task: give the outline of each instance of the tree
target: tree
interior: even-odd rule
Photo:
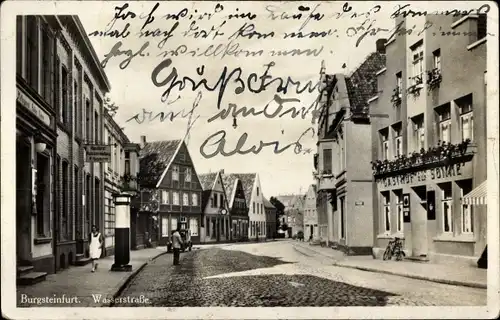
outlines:
[[[137,180],[140,186],[146,188],[151,187],[155,187],[157,183],[159,178],[162,174],[165,168],[164,164],[160,161],[157,153],[151,153],[140,159],[140,170],[138,174]]]
[[[117,111],[120,108],[108,97],[110,96],[106,96],[104,100],[104,106],[109,115],[112,117],[116,115]]]
[[[284,214],[285,206],[282,202],[275,197],[271,197],[269,201],[277,209],[277,214],[280,215]]]

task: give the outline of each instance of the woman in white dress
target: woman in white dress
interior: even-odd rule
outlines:
[[[92,231],[89,238],[90,240],[90,257],[92,260],[92,268],[91,272],[95,272],[97,268],[98,264],[97,260],[99,259],[101,255],[103,242],[103,238],[98,229],[94,224],[92,227]]]

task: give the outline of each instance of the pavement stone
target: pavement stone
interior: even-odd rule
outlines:
[[[114,262],[114,256],[105,257],[99,260],[99,264],[96,272],[91,273],[91,264],[84,266],[74,266],[55,274],[48,275],[45,281],[29,286],[17,286],[16,290],[17,298],[17,307],[96,307],[109,305],[109,301],[125,286],[130,277],[134,276],[137,272],[147,264],[149,260],[167,252],[161,248],[151,248],[131,251],[131,258],[132,272],[114,272],[110,271],[111,266]],[[59,300],[50,301],[46,298],[59,298]],[[95,300],[100,296],[100,301]]]
[[[390,274],[394,275],[446,284],[465,286],[470,287],[487,289],[487,270],[471,267],[458,267],[451,265],[428,263],[422,263],[403,261],[386,261],[378,259],[374,259],[370,256],[346,256],[340,251],[325,247],[311,246],[307,244],[297,242],[293,244],[295,248],[311,251],[325,256],[332,259],[333,265],[341,267],[359,269],[359,270]]]

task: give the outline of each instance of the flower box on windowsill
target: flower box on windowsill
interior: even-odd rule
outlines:
[[[427,72],[427,87],[428,85],[429,92],[437,88],[439,88],[441,81],[442,81],[441,70],[440,70],[436,68]]]
[[[400,97],[402,96],[400,88],[399,89],[398,87],[393,90],[393,93],[391,97],[391,101],[394,107],[397,107],[401,105],[402,98]]]
[[[373,173],[376,179],[378,178],[410,173],[441,165],[448,165],[462,161],[468,161],[472,158],[476,148],[475,144],[471,144],[469,139],[464,142],[457,144],[442,143],[435,147],[427,150],[421,148],[420,152],[415,152],[408,156],[403,155],[394,160],[390,161],[388,160],[371,162]]]
[[[407,89],[407,93],[416,97],[420,95],[420,92],[423,87],[423,82],[422,84],[421,80],[417,80],[419,81],[417,83],[412,85]]]

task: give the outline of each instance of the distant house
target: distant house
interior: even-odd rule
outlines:
[[[268,239],[272,239],[276,237],[277,227],[276,225],[277,221],[277,209],[268,199],[264,197],[264,205],[266,217],[266,234]]]
[[[236,175],[229,174],[225,174],[222,172],[221,176],[223,182],[231,218],[231,241],[243,241],[248,240],[249,220],[249,216],[248,214],[249,210],[242,182]]]
[[[213,242],[222,242],[229,241],[231,237],[230,224],[230,218],[228,202],[224,188],[221,172],[219,171],[214,173],[200,174],[198,176],[203,190],[202,197],[202,216],[200,232],[200,243]]]
[[[277,199],[283,203],[285,207],[284,211],[285,213],[285,222],[288,227],[288,236],[292,236],[296,234],[300,231],[304,231],[303,225],[304,219],[304,195],[285,195],[283,196],[278,196]]]
[[[243,174],[240,173],[234,174],[242,183],[248,208],[249,208],[249,223],[250,223],[248,232],[249,236],[249,239],[265,239],[266,235],[266,217],[264,207],[264,197],[263,195],[259,177],[257,173],[245,173]]]
[[[139,183],[141,187],[139,207],[137,211],[138,215],[145,214],[154,219],[158,233],[157,240],[160,245],[165,245],[172,231],[179,227],[183,229],[190,229],[193,243],[199,243],[200,239],[201,209],[201,199],[202,189],[193,163],[186,145],[183,140],[172,140],[147,142],[143,135],[141,141],[140,164]]]
[[[316,184],[310,185],[305,197],[304,210],[304,235],[306,240],[309,240],[311,235],[313,240],[318,240],[319,237],[318,218],[316,207]]]

